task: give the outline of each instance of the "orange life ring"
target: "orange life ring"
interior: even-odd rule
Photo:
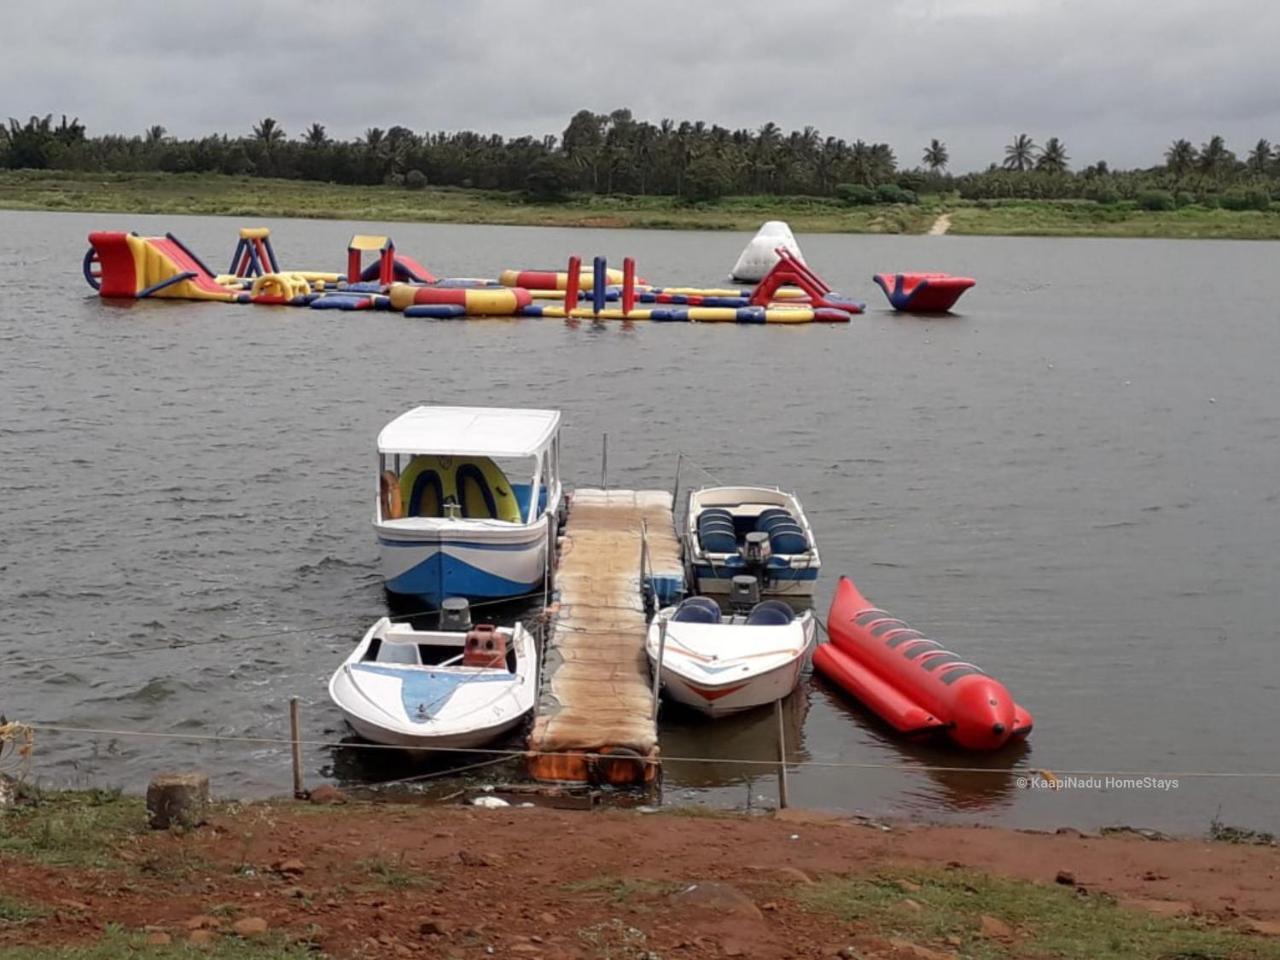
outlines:
[[[401,519],[404,515],[404,511],[399,482],[395,473],[391,471],[384,471],[380,476],[380,497],[382,516],[383,520]]]

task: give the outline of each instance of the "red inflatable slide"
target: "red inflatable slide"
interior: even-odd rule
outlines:
[[[825,677],[851,694],[902,734],[918,735],[941,731],[964,750],[994,750],[1029,734],[1034,721],[1029,713],[1015,702],[1003,684],[867,601],[848,577],[841,577],[831,605],[828,622],[829,641],[819,645],[814,654],[814,666]]]

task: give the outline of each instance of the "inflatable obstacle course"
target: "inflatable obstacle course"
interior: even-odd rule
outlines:
[[[573,256],[565,270],[506,269],[496,278],[438,278],[420,262],[399,252],[389,236],[360,234],[350,238],[344,272],[283,268],[265,226],[240,229],[227,274],[214,274],[197,255],[170,233],[158,238],[119,232],[93,232],[83,265],[86,281],[104,297],[138,299],[161,298],[292,306],[349,311],[388,309],[423,318],[514,317],[671,322],[777,323],[847,322],[866,307],[835,292],[802,258],[786,224],[771,221],[753,238],[755,263],[769,262],[753,288],[658,286],[637,275],[634,259],[625,258],[621,269],[612,269],[602,256],[587,264]],[[897,311],[947,312],[974,280],[937,273],[877,274],[876,278]],[[772,245],[766,258],[762,252],[765,239]]]
[[[523,315],[550,318],[670,322],[785,323],[846,322],[864,309],[864,305],[838,297],[822,280],[788,255],[753,291],[683,289],[682,293],[665,293],[660,289],[639,290],[632,258],[624,259],[621,288],[618,292],[619,307],[607,307],[610,297],[606,286],[610,273],[604,257],[595,257],[591,273],[582,272],[580,258],[572,257],[564,274],[566,285],[563,305],[533,303],[523,309]],[[590,276],[591,289],[581,292],[574,278]],[[774,297],[785,282],[793,284],[785,299]],[[672,306],[636,307],[636,302],[667,304]]]

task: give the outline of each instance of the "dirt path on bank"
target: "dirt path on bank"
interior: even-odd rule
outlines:
[[[951,226],[952,214],[944,213],[938,216],[927,232],[928,236],[939,236],[947,234]]]
[[[637,958],[787,957],[944,958],[966,955],[946,946],[888,937],[881,928],[815,910],[806,898],[834,876],[971,869],[1061,890],[1065,880],[1084,897],[1107,893],[1122,904],[1163,916],[1192,916],[1214,928],[1248,931],[1252,942],[1271,944],[1268,932],[1280,935],[1280,848],[1191,841],[1154,841],[1135,835],[1044,834],[981,828],[879,825],[788,811],[770,818],[611,811],[586,812],[514,807],[498,809],[353,804],[325,807],[281,802],[220,811],[195,833],[134,832],[107,851],[105,862],[58,867],[0,851],[0,896],[37,905],[45,912],[39,923],[0,924],[0,945],[91,942],[111,923],[146,933],[157,942],[210,941],[261,928],[308,943],[334,957],[586,957]]]

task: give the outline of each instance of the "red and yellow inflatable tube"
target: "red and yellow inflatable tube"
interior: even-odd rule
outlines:
[[[412,305],[461,305],[469,316],[515,316],[532,303],[532,298],[527,290],[518,288],[498,287],[435,287],[396,283],[390,286],[389,295],[393,309],[402,311]]]
[[[563,291],[567,289],[568,281],[568,271],[526,270],[507,269],[500,272],[499,281],[503,286],[547,290]],[[579,287],[580,291],[592,291],[594,283],[593,271],[583,270],[580,274]],[[623,271],[609,268],[606,272],[608,285],[620,285],[623,281]],[[637,280],[638,284],[646,281]]]

